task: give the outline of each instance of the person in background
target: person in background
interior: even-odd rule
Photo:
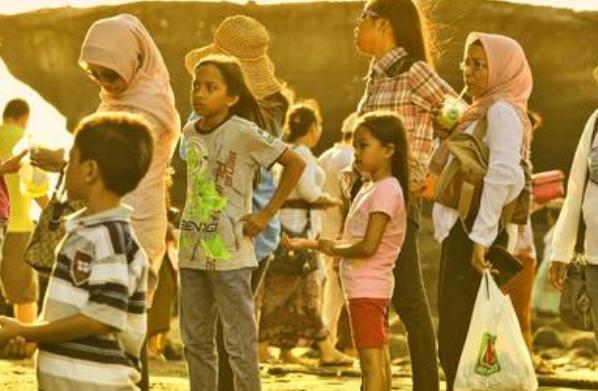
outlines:
[[[0,163],[0,247],[2,246],[5,238],[7,225],[10,211],[10,202],[8,190],[4,176],[8,174],[15,173],[20,169],[21,165],[20,160],[28,153],[27,149],[20,154],[12,157]],[[24,348],[22,353],[12,350],[17,346],[13,346],[10,348],[6,347],[0,356],[15,357],[20,357],[26,355]],[[4,315],[12,313],[12,308],[5,300],[0,291],[0,314]],[[0,266],[2,262],[2,255],[0,251]]]
[[[38,274],[24,261],[24,254],[32,232],[34,228],[34,224],[30,217],[32,199],[20,191],[20,177],[14,173],[5,176],[10,200],[10,212],[6,229],[6,235],[2,249],[2,263],[0,269],[0,276],[2,291],[5,300],[13,305],[13,311],[15,318],[24,323],[32,323],[37,317],[38,312],[39,286]],[[12,156],[15,145],[24,138],[28,122],[30,111],[29,105],[23,99],[15,99],[8,102],[3,113],[3,122],[0,128],[0,159],[5,160]],[[19,351],[7,352],[7,356],[24,357],[30,356],[36,348],[32,343]],[[42,209],[48,201],[47,195],[34,199]]]
[[[560,291],[555,288],[551,283],[549,273],[552,256],[552,243],[554,236],[554,230],[556,222],[564,201],[561,197],[549,202],[542,207],[545,211],[546,226],[548,228],[543,238],[544,250],[537,269],[532,292],[532,304],[533,314],[535,318],[544,317],[553,319],[559,316]]]
[[[554,229],[550,270],[550,278],[552,283],[558,290],[562,290],[568,266],[575,256],[582,256],[587,262],[585,269],[585,284],[591,304],[595,338],[598,343],[598,287],[598,234],[598,123],[598,110],[596,110],[587,121],[580,138],[573,160],[567,186],[567,193],[560,213]],[[579,223],[582,216],[585,224],[585,235],[579,237]],[[584,244],[583,254],[575,254],[581,250],[576,248],[577,239]],[[594,77],[598,82],[598,66],[594,71]]]
[[[317,160],[325,174],[325,180],[323,186],[323,191],[338,199],[342,199],[342,192],[339,174],[342,170],[350,166],[353,159],[353,150],[352,143],[354,126],[358,117],[356,113],[351,113],[343,122],[341,130],[341,140],[320,155]],[[324,283],[322,305],[322,318],[329,332],[329,337],[333,344],[337,344],[337,326],[341,312],[345,305],[344,297],[338,274],[339,258],[325,256],[326,278]],[[323,224],[321,233],[322,237],[338,239],[342,236],[343,226],[346,211],[340,206],[334,206],[323,211],[323,217],[326,224]]]
[[[508,249],[523,265],[523,269],[513,278],[501,287],[502,291],[510,297],[519,322],[524,339],[531,354],[532,350],[531,300],[533,283],[535,274],[537,255],[536,247],[534,243],[534,237],[531,216],[531,214],[525,226],[510,225],[506,228],[509,235]],[[538,113],[532,111],[528,111],[528,115],[531,125],[531,132],[532,134],[530,142],[532,142],[534,133],[542,124],[542,119]],[[534,209],[538,207],[533,205]]]
[[[168,220],[168,225],[165,240],[167,249],[159,272],[159,282],[151,308],[147,310],[148,320],[148,332],[147,351],[149,359],[164,361],[166,359],[164,351],[167,343],[167,334],[170,329],[173,312],[173,307],[176,300],[178,289],[178,260],[177,256],[178,246],[178,240],[176,232],[178,223],[179,210],[171,206],[170,194],[167,190],[167,199],[166,204]],[[172,178],[170,172],[167,177],[167,188],[169,191],[172,186]]]
[[[277,272],[271,268],[266,275],[264,283],[262,311],[259,330],[260,358],[262,362],[270,358],[268,349],[270,345],[280,347],[280,359],[288,363],[305,364],[302,360],[294,356],[292,350],[302,341],[309,345],[315,342],[321,352],[320,365],[349,365],[354,361],[335,349],[330,340],[319,310],[320,287],[317,269],[305,274],[289,274]],[[286,231],[298,233],[307,232],[310,237],[315,238],[321,233],[321,210],[316,209],[338,205],[339,201],[323,191],[324,173],[310,150],[317,145],[321,135],[321,119],[317,107],[305,104],[296,104],[289,109],[285,126],[287,142],[290,150],[295,152],[306,162],[306,167],[298,183],[289,196],[289,201],[300,201],[307,205],[293,206],[283,206],[278,214],[282,225]],[[273,266],[278,261],[274,257]]]

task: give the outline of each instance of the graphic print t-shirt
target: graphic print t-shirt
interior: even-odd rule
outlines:
[[[244,235],[242,217],[252,212],[252,191],[255,172],[259,167],[268,168],[279,158],[286,148],[283,143],[257,127],[254,123],[233,115],[232,117],[216,128],[206,133],[196,131],[197,120],[191,121],[183,128],[183,139],[181,143],[181,156],[187,163],[187,192],[186,203],[182,217],[179,255],[180,267],[207,270],[234,270],[257,265],[252,240]]]

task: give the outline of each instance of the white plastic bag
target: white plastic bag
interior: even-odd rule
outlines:
[[[534,391],[538,389],[538,384],[531,358],[522,335],[510,298],[502,293],[491,276],[488,270],[483,275],[478,292],[467,336],[457,371],[454,387],[454,391],[500,390],[509,391]]]

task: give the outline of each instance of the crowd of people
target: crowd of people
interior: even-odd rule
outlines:
[[[392,306],[405,326],[411,359],[413,390],[439,390],[438,360],[446,377],[447,391],[453,388],[483,272],[495,268],[486,255],[492,246],[507,249],[525,266],[503,289],[511,298],[531,354],[531,303],[536,257],[528,208],[520,215],[511,208],[527,195],[531,142],[537,120],[527,107],[534,81],[523,48],[516,40],[503,35],[472,32],[464,44],[462,71],[468,103],[453,122],[446,120],[445,101],[463,98],[434,69],[425,20],[412,0],[368,0],[358,17],[354,40],[359,53],[371,59],[362,98],[343,123],[340,141],[318,158],[312,152],[323,134],[320,101],[295,99],[294,94],[276,75],[269,54],[270,37],[266,27],[252,17],[237,15],[225,18],[214,33],[213,43],[190,51],[183,60],[192,80],[190,90],[191,111],[182,125],[165,63],[150,34],[135,16],[124,14],[96,21],[89,29],[81,48],[79,65],[100,88],[98,112],[80,121],[70,153],[36,147],[13,156],[13,147],[24,135],[30,108],[19,98],[7,104],[0,129],[0,220],[3,244],[0,273],[3,299],[12,306],[13,317],[0,316],[0,341],[6,356],[29,357],[37,350],[37,377],[40,390],[149,390],[148,359],[161,356],[177,295],[181,337],[191,390],[261,390],[259,363],[273,360],[271,347],[280,348],[279,361],[304,365],[292,349],[303,346],[318,350],[320,366],[347,366],[359,357],[363,391],[379,391],[392,389],[388,318]],[[554,228],[549,268],[543,272],[560,289],[574,253],[580,215],[585,223],[586,280],[594,318],[598,320],[598,249],[591,239],[598,231],[598,147],[596,113],[588,120],[575,155],[563,208]],[[32,165],[49,172],[63,173],[67,199],[83,201],[85,208],[64,219],[65,237],[57,246],[55,263],[48,278],[42,278],[23,260],[34,224],[29,217],[31,199],[20,192],[17,172],[26,153]],[[487,152],[487,168],[465,209],[459,192],[456,204],[446,180],[458,159],[447,141],[454,134],[468,134],[480,140]],[[421,271],[418,237],[425,199],[433,204],[434,236],[441,246],[437,329],[434,324]],[[185,206],[178,218],[169,201],[170,163],[177,147],[187,169]],[[46,195],[35,199],[41,208],[49,207]],[[45,297],[38,316],[39,295]]]

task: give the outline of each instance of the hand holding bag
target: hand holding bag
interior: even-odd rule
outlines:
[[[34,230],[24,255],[25,261],[34,269],[42,275],[49,275],[55,262],[55,250],[60,241],[65,236],[64,217],[84,207],[83,201],[76,201],[62,200],[64,195],[64,190],[61,186],[64,178],[64,171],[60,175],[52,196],[49,202],[42,211],[38,222]]]

